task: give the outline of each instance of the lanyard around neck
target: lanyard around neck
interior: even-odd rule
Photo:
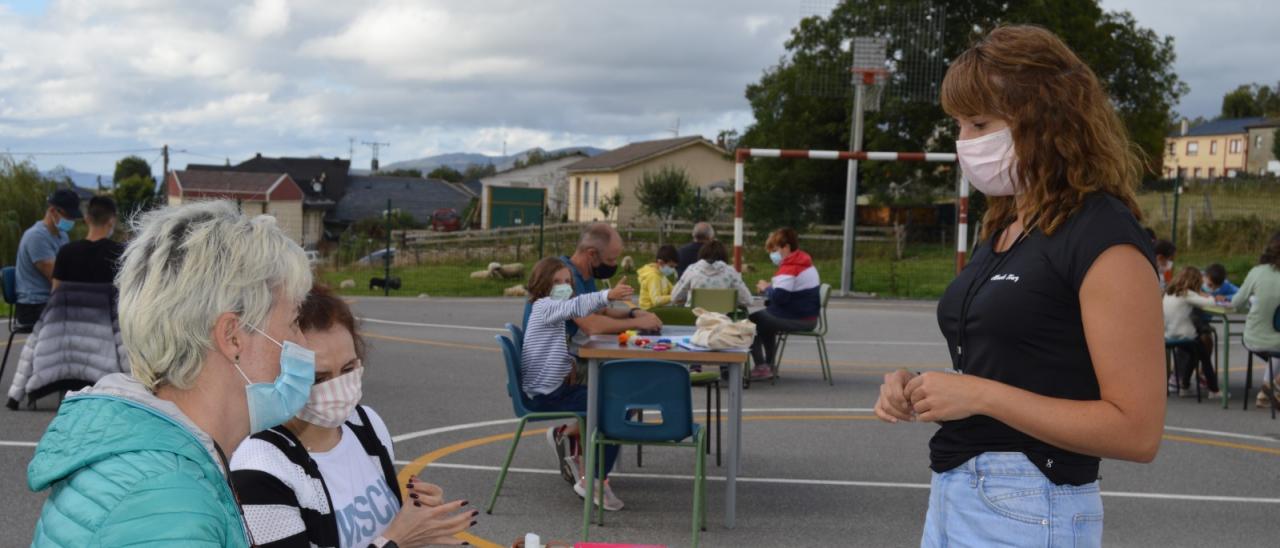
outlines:
[[[995,262],[981,274],[972,279],[968,285],[962,300],[959,321],[956,351],[958,357],[956,371],[963,373],[967,360],[964,350],[967,342],[967,325],[969,321],[969,312],[973,301],[982,288],[1008,260],[1022,241],[1028,236],[1028,232],[1024,230],[1002,255],[997,256],[995,250],[996,238],[993,237],[990,252]]]

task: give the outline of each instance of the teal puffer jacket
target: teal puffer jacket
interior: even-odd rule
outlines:
[[[38,445],[28,469],[28,485],[34,491],[52,488],[34,532],[32,546],[96,547],[103,546],[247,546],[247,541],[237,503],[215,454],[214,443],[171,403],[157,398],[126,374],[116,374],[103,378],[98,384],[65,400]]]

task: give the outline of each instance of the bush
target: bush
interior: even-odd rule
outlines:
[[[23,231],[43,217],[47,208],[46,202],[48,195],[54,189],[54,184],[42,178],[36,166],[29,161],[18,162],[8,155],[0,155],[0,265],[13,265],[16,259],[17,250]]]

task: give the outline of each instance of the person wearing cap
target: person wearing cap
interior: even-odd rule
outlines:
[[[43,218],[25,231],[20,241],[16,261],[16,282],[17,302],[14,319],[21,325],[34,325],[38,320],[51,293],[55,260],[59,250],[69,242],[68,233],[74,228],[76,220],[81,219],[80,199],[76,193],[69,189],[58,189],[47,200],[48,207]]]

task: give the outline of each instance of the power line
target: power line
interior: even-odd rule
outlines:
[[[224,160],[225,157],[206,154],[191,151],[187,149],[180,149],[176,150],[171,150],[172,153],[179,154],[183,154],[200,157],[218,160]]]
[[[151,148],[110,150],[82,151],[13,151],[5,150],[6,154],[17,156],[72,156],[95,155],[143,153],[163,150],[160,146]]]

